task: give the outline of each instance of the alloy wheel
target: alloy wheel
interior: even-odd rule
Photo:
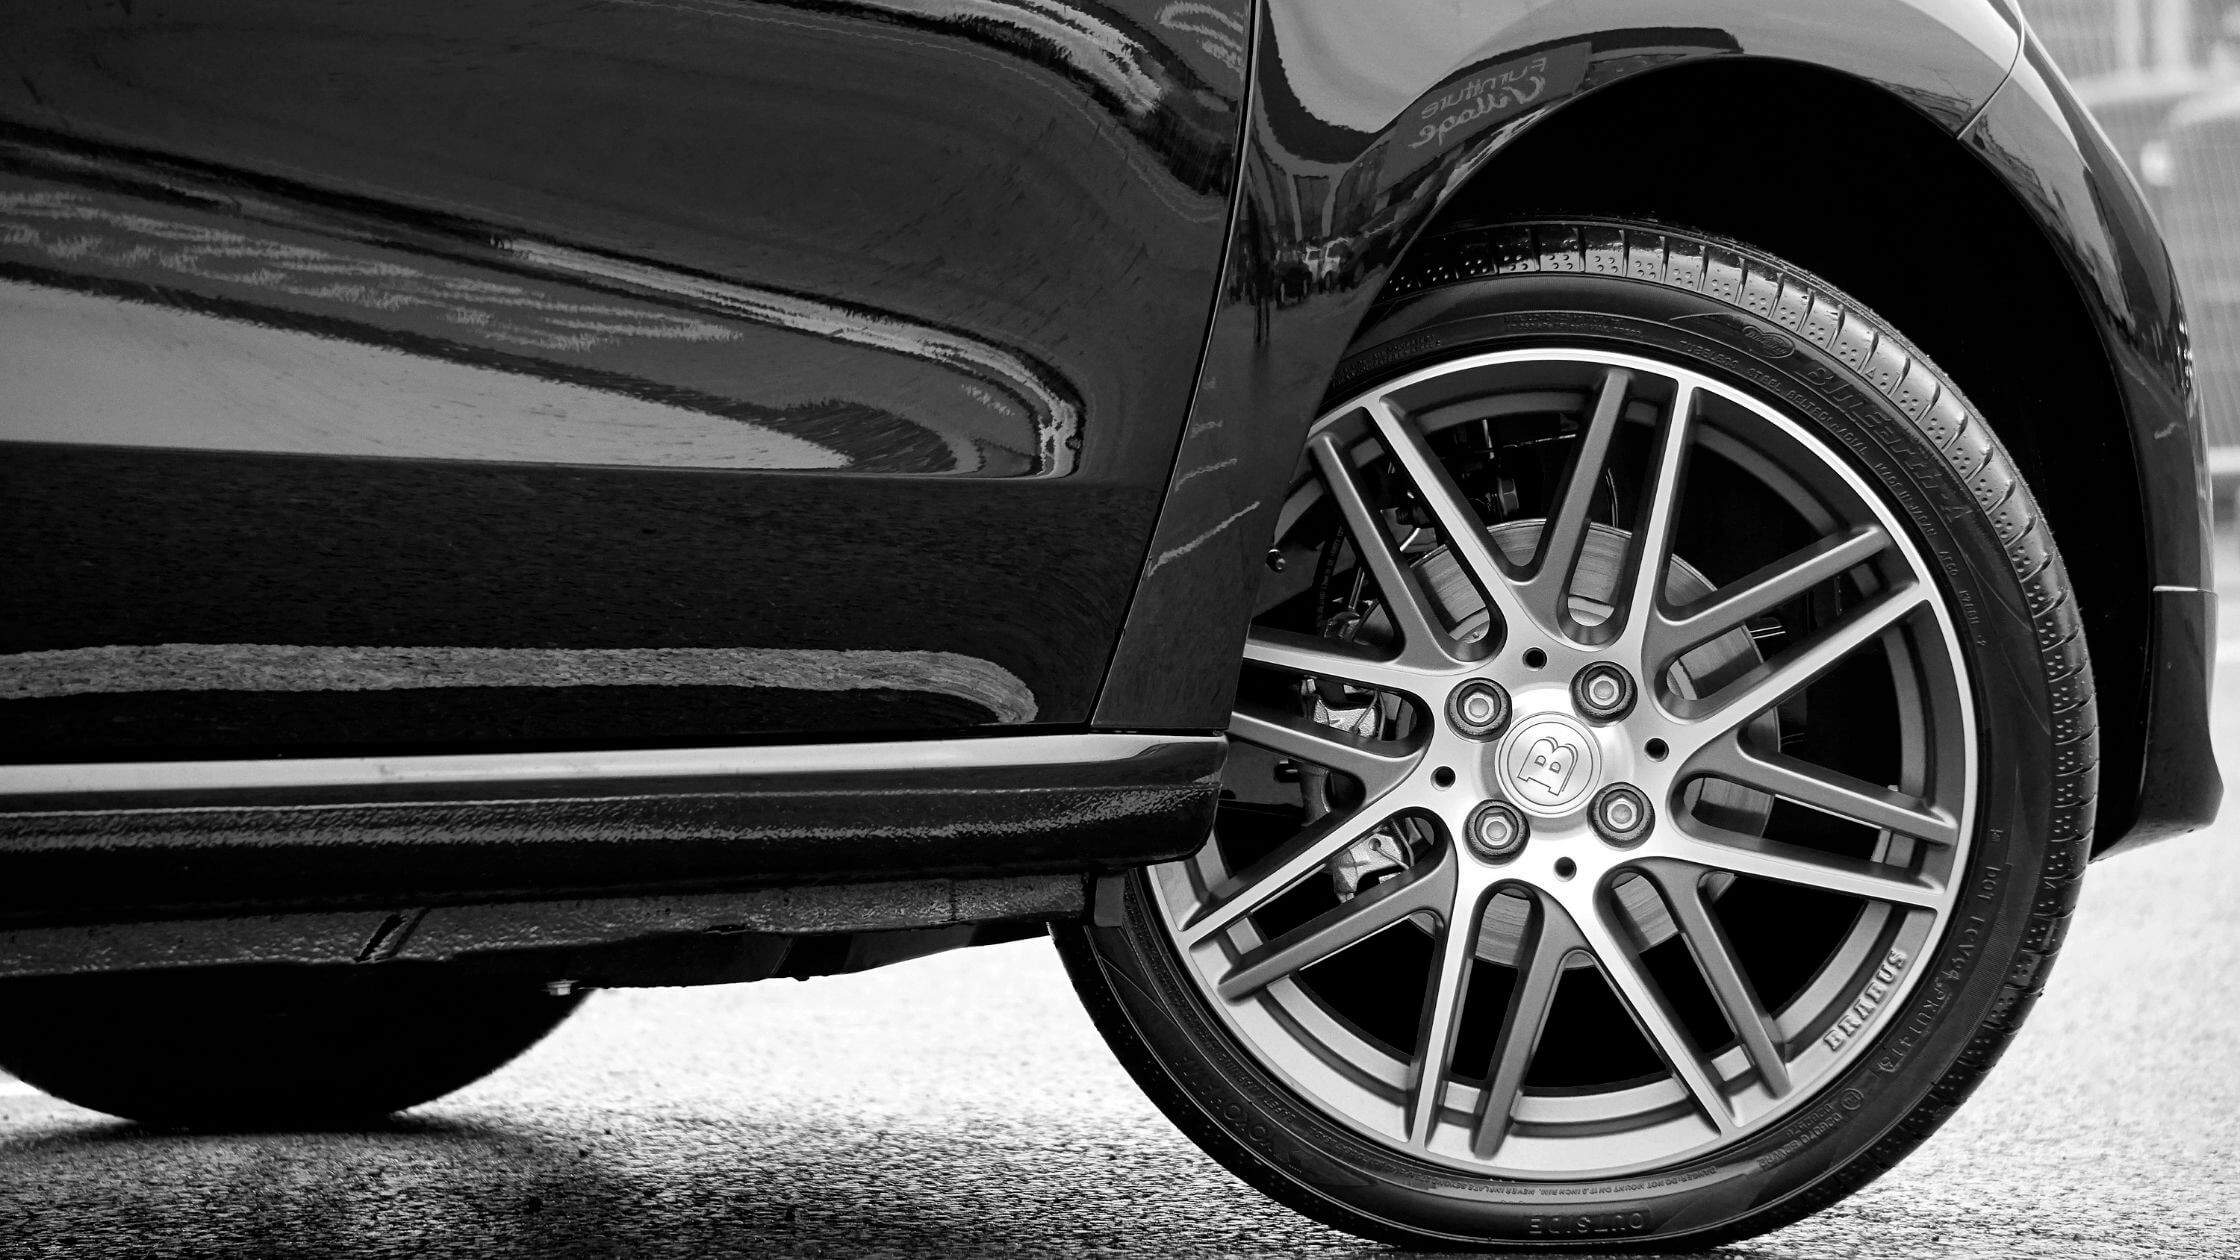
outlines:
[[[1247,677],[1230,728],[1239,774],[1290,784],[1298,806],[1240,780],[1213,844],[1151,873],[1155,904],[1205,1001],[1239,1045],[1320,1111],[1400,1154],[1481,1174],[1553,1179],[1653,1170],[1745,1140],[1804,1104],[1859,1054],[1927,968],[1913,965],[1953,915],[1975,807],[1974,714],[1949,608],[1897,516],[1835,450],[1774,407],[1719,378],[1636,355],[1571,346],[1482,354],[1409,374],[1348,401],[1317,421],[1277,539],[1316,560],[1316,599],[1304,626],[1264,617],[1246,644]],[[1675,546],[1691,499],[1738,485],[1766,500],[1787,529],[1684,556]],[[1805,696],[1839,673],[1847,688],[1812,714],[1815,730],[1842,733],[1848,704],[1878,713],[1857,756],[1808,757],[1843,740],[1791,741]],[[1537,443],[1567,452],[1537,511],[1478,452]],[[1335,614],[1321,599],[1334,574],[1352,575]]]

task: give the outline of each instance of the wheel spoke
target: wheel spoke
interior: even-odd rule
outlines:
[[[1178,931],[1184,947],[1193,947],[1227,928],[1319,869],[1339,852],[1376,830],[1390,815],[1377,811],[1374,797],[1354,812],[1328,815],[1309,826],[1285,846],[1253,866],[1229,878],[1210,891],[1206,904]]]
[[[1426,681],[1424,673],[1388,659],[1376,657],[1330,638],[1256,626],[1249,628],[1242,658],[1248,663],[1273,667],[1297,673],[1357,683],[1372,689],[1416,693]]]
[[[1402,637],[1400,661],[1420,668],[1433,669],[1454,664],[1450,637],[1438,625],[1412,572],[1401,562],[1376,512],[1368,504],[1348,454],[1333,436],[1325,432],[1312,442],[1309,449],[1361,559],[1368,568]]]
[[[1692,1044],[1657,983],[1602,915],[1591,913],[1574,919],[1589,951],[1634,1018],[1637,1025],[1717,1130],[1724,1135],[1737,1125],[1731,1106],[1703,1057]]]
[[[1392,743],[1366,740],[1334,727],[1293,716],[1239,709],[1233,712],[1228,731],[1231,738],[1289,757],[1344,773],[1361,781],[1368,796],[1374,799],[1398,784],[1415,765],[1418,755],[1413,749],[1400,749]]]
[[[1523,576],[1491,543],[1484,525],[1438,457],[1429,448],[1411,420],[1381,398],[1364,405],[1378,437],[1413,486],[1420,501],[1430,511],[1453,558],[1487,604],[1492,617],[1506,628],[1517,625],[1525,613],[1517,585]]]
[[[1589,520],[1595,491],[1607,472],[1610,453],[1633,376],[1621,368],[1606,372],[1595,407],[1580,437],[1563,491],[1540,538],[1539,557],[1530,579],[1524,584],[1524,599],[1545,627],[1561,630],[1568,614],[1568,593],[1589,529]]]
[[[1731,942],[1711,911],[1705,898],[1699,870],[1648,863],[1646,870],[1663,894],[1684,939],[1721,1010],[1769,1092],[1778,1097],[1790,1091],[1788,1065],[1774,1039],[1772,1020],[1738,963]]]
[[[1419,1024],[1416,1052],[1410,1063],[1406,1085],[1404,1119],[1410,1145],[1426,1148],[1435,1129],[1459,1026],[1459,1018],[1478,939],[1481,901],[1474,905],[1455,903],[1443,918],[1433,969]]]
[[[1714,775],[1844,819],[1941,845],[1956,845],[1960,837],[1956,818],[1924,800],[1780,754],[1755,751],[1742,745],[1738,732],[1730,732],[1705,747],[1691,761],[1688,769]]]
[[[1670,617],[1654,616],[1651,646],[1644,652],[1643,661],[1653,675],[1674,657],[1726,633],[1878,555],[1890,545],[1890,537],[1881,527],[1871,525],[1830,536],[1765,566]]]
[[[1666,838],[1663,846],[1669,856],[1709,871],[1722,871],[1910,907],[1933,908],[1943,899],[1943,890],[1922,878],[1886,863],[1837,855],[1741,833],[1714,829],[1709,840],[1694,835]]]
[[[1735,729],[1801,689],[1925,605],[1929,596],[1919,584],[1908,583],[1863,603],[1772,660],[1761,663],[1709,697],[1695,701],[1677,701],[1671,705],[1683,719],[1699,723],[1697,738],[1705,742]]]
[[[1535,897],[1532,943],[1521,961],[1496,1043],[1496,1056],[1481,1098],[1472,1140],[1473,1152],[1481,1159],[1492,1159],[1508,1135],[1521,1089],[1544,1028],[1562,974],[1565,959],[1585,945],[1566,915],[1551,909]]]
[[[1452,866],[1443,860],[1433,867],[1391,879],[1347,900],[1307,922],[1245,953],[1217,985],[1218,994],[1226,1000],[1239,1001],[1276,981],[1328,957],[1419,912],[1430,911],[1443,915],[1448,911],[1455,890]]]
[[[1695,422],[1695,388],[1684,382],[1677,385],[1675,397],[1658,435],[1655,462],[1649,472],[1649,482],[1628,547],[1625,576],[1619,588],[1623,601],[1601,632],[1607,638],[1650,623],[1661,605],[1687,459]]]

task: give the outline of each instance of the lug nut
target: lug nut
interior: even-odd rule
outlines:
[[[1590,812],[1591,824],[1606,842],[1616,845],[1634,845],[1646,837],[1654,824],[1654,812],[1645,795],[1631,785],[1620,783],[1605,788],[1596,799]]]
[[[1511,713],[1510,699],[1506,691],[1496,683],[1481,679],[1474,679],[1464,683],[1451,694],[1447,706],[1450,721],[1465,736],[1483,739],[1498,736],[1507,726]]]
[[[1490,800],[1481,803],[1472,813],[1465,826],[1465,842],[1479,856],[1490,859],[1504,859],[1522,847],[1529,835],[1528,825],[1521,814],[1505,802]]]
[[[1618,666],[1605,662],[1589,665],[1574,677],[1572,688],[1574,703],[1581,713],[1592,720],[1609,721],[1622,717],[1634,706],[1636,687],[1629,674]]]

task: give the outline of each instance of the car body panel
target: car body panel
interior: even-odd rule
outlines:
[[[2205,434],[2178,278],[2142,191],[2033,36],[2012,78],[1962,137],[2003,179],[2064,258],[2114,371],[2139,478],[2149,570],[2138,578],[2151,589],[2150,638],[2143,678],[2101,683],[2138,686],[2147,698],[2138,728],[2102,730],[2104,766],[2128,781],[2102,784],[2106,810],[2096,835],[2095,854],[2104,855],[2204,826],[2216,816],[2223,789],[2209,737],[2208,708],[2215,638],[2214,564]]]
[[[1172,463],[1228,225],[1247,3],[616,3],[39,3],[8,8],[0,90],[0,337],[5,337],[5,561],[20,594],[0,631],[6,757],[664,743],[1086,721]]]
[[[1879,85],[1956,134],[1995,93],[2018,55],[2021,37],[2004,11],[1976,0],[1829,0],[1771,5],[1728,0],[1509,2],[1462,6],[1422,3],[1333,8],[1306,0],[1270,0],[1262,15],[1239,216],[1187,435],[1132,610],[1095,715],[1099,726],[1223,726],[1240,644],[1290,461],[1266,453],[1298,450],[1346,346],[1409,242],[1477,171],[1498,169],[1501,147],[1545,114],[1644,70],[1720,56],[1812,61]]]
[[[1797,59],[1853,75],[1917,109],[1977,154],[2040,226],[2069,271],[2119,387],[2122,425],[2140,470],[2152,640],[2142,677],[2115,682],[2148,693],[2143,729],[2103,732],[2109,772],[2124,779],[2099,833],[2100,849],[2193,829],[2213,818],[2222,789],[2205,734],[2209,625],[2206,479],[2179,296],[2163,243],[2128,172],[2007,7],[1981,4],[1622,6],[1623,28],[1597,4],[1491,6],[1460,17],[1435,8],[1379,10],[1380,36],[1325,18],[1321,8],[1276,3],[1264,24],[1237,230],[1188,436],[1096,720],[1113,725],[1220,723],[1287,468],[1249,453],[1296,449],[1358,325],[1416,233],[1470,180],[1502,178],[1501,149],[1537,119],[1642,70],[1717,57]],[[1402,50],[1363,57],[1337,30]],[[1419,144],[1438,155],[1395,161],[1390,154]],[[1387,70],[1388,80],[1365,86],[1363,63]],[[1490,12],[1513,20],[1492,40]]]
[[[1874,85],[1984,156],[2067,257],[2120,375],[2146,493],[2157,605],[2152,748],[2140,837],[2204,821],[2221,791],[2199,731],[2209,634],[2197,438],[2175,294],[2151,222],[2056,78],[2005,87],[2025,44],[2007,8],[1978,0],[1676,0],[1318,5],[1017,0],[406,6],[43,5],[44,42],[6,44],[35,74],[2,84],[0,309],[29,372],[10,379],[1,558],[24,591],[0,640],[4,759],[31,762],[776,745],[819,737],[921,751],[926,733],[1078,728],[1205,734],[1223,727],[1278,492],[1353,334],[1416,235],[1527,126],[1611,84],[1682,61],[1808,61]],[[695,813],[694,791],[550,793],[514,805],[343,790],[155,807],[62,790],[6,812],[11,865],[36,855],[45,891],[17,906],[72,916],[568,896],[874,878],[958,879],[1021,868],[1076,874],[1178,854],[1203,835],[1215,763],[1200,756],[985,784],[984,800],[949,799],[943,773],[747,791]],[[208,51],[247,38],[258,54],[166,66],[156,35],[192,29]],[[897,65],[949,85],[932,132]],[[314,102],[295,117],[243,86],[292,58],[266,94]],[[389,50],[356,67],[338,30]],[[207,849],[193,897],[165,886]],[[297,884],[258,884],[277,851]],[[221,371],[178,345],[228,348]],[[129,859],[117,898],[92,891]]]

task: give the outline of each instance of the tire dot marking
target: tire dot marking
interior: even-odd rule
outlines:
[[[1703,246],[1685,242],[1668,242],[1666,246],[1666,262],[1665,279],[1668,284],[1689,291],[1700,291],[1704,288],[1705,272],[1705,260]]]
[[[1632,278],[1656,282],[1667,279],[1661,239],[1634,235],[1626,248],[1628,271]]]
[[[1703,291],[1714,299],[1733,305],[1743,305],[1744,271],[1740,259],[1725,251],[1707,250],[1705,257]]]
[[[1623,275],[1625,268],[1625,251],[1624,234],[1620,229],[1591,227],[1581,233],[1582,246],[1587,272],[1591,274]]]
[[[1816,346],[1824,350],[1830,350],[1839,331],[1842,311],[1832,303],[1814,294],[1801,333]]]
[[[1773,321],[1792,332],[1802,333],[1806,319],[1812,306],[1812,294],[1802,286],[1785,278],[1782,282],[1778,303],[1773,313]]]

